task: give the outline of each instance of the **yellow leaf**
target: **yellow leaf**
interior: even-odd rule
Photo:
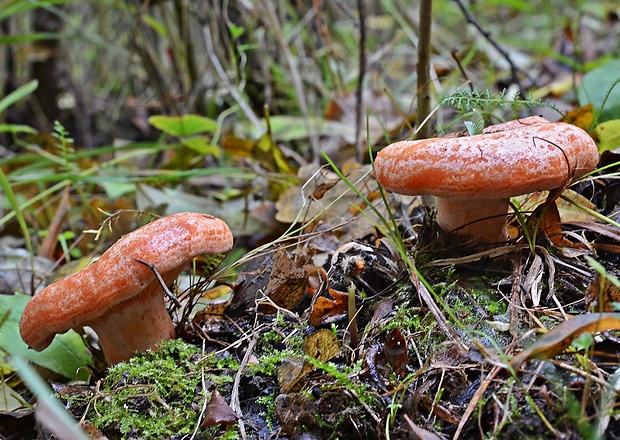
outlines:
[[[618,149],[620,146],[620,119],[616,119],[601,123],[594,129],[593,134],[596,141],[597,141],[599,152],[601,152]]]

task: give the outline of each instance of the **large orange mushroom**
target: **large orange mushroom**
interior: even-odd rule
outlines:
[[[174,327],[165,305],[164,290],[152,269],[158,271],[166,285],[170,285],[196,256],[203,254],[216,254],[228,252],[233,246],[232,233],[224,221],[209,215],[185,212],[158,219],[126,235],[113,245],[96,261],[82,270],[53,283],[35,295],[24,308],[20,323],[20,332],[23,340],[31,347],[39,351],[49,346],[57,333],[63,333],[79,325],[91,327],[97,334],[107,362],[113,364],[130,358],[134,353],[156,348],[157,343],[162,339],[174,338]]]
[[[388,146],[379,152],[374,163],[374,172],[379,184],[393,192],[410,195],[437,195],[437,221],[443,230],[464,236],[477,245],[486,245],[507,240],[506,223],[510,197],[542,190],[549,190],[561,187],[594,169],[599,161],[598,149],[591,137],[583,130],[568,123],[550,122],[541,117],[533,116],[488,127],[479,135],[449,135],[445,137],[412,141],[401,141]]]

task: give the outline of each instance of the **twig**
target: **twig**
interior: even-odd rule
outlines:
[[[291,74],[296,96],[302,113],[304,117],[304,124],[308,134],[313,153],[313,163],[318,163],[320,158],[320,148],[317,134],[310,122],[310,115],[302,80],[300,73],[289,48],[286,43],[283,33],[282,27],[276,16],[274,9],[274,2],[267,0],[258,0],[261,6],[270,29],[275,35],[276,39],[289,68]]]
[[[180,309],[182,308],[182,304],[178,300],[174,294],[170,291],[162,277],[158,271],[153,264],[147,262],[136,258],[134,258],[135,261],[148,267],[149,267],[156,277],[166,296]]]
[[[210,26],[205,22],[204,29],[205,41],[208,55],[218,75],[237,104],[248,120],[260,130],[265,130],[264,126],[233,85],[227,75],[215,52],[211,35]]]
[[[511,73],[511,81],[519,87],[519,92],[521,96],[526,96],[525,91],[519,79],[518,74],[519,69],[514,63],[508,53],[494,40],[489,32],[483,29],[480,25],[467,9],[461,0],[454,0],[461,10],[466,20],[476,28],[480,33],[501,55],[507,62],[509,64]]]
[[[70,191],[70,187],[68,184],[63,191],[59,204],[52,220],[49,225],[47,234],[40,245],[38,255],[52,259],[53,257],[55,246],[63,223],[71,208]]]
[[[463,415],[456,431],[453,437],[453,440],[457,440],[459,437],[466,423],[473,412],[477,406],[485,392],[488,387],[500,371],[501,371],[505,368],[498,366],[494,366],[483,381],[481,383],[479,388],[477,389],[469,403]]]
[[[364,0],[357,0],[357,6],[359,18],[360,33],[359,50],[359,71],[356,95],[356,118],[355,141],[355,145],[357,157],[357,161],[361,164],[364,160],[364,154],[365,150],[360,141],[362,125],[363,111],[363,84],[366,72],[366,9]]]
[[[463,342],[456,331],[452,328],[443,315],[434,300],[432,296],[424,284],[414,273],[413,271],[410,271],[410,278],[418,293],[418,294],[434,316],[441,330],[455,343],[463,350],[468,351],[469,347]]]
[[[243,359],[236,373],[232,391],[231,393],[230,406],[237,415],[242,415],[241,407],[239,397],[239,388],[241,379],[246,366],[249,361],[255,346],[258,340],[258,333],[253,330],[252,336]],[[241,431],[242,438],[246,439],[245,429],[243,419],[239,419],[239,427]]]
[[[419,15],[418,61],[417,62],[417,119],[419,126],[417,133],[417,138],[421,139],[430,137],[431,133],[431,125],[428,123],[423,123],[429,115],[431,110],[430,85],[431,84],[430,73],[431,30],[432,28],[432,0],[422,0],[420,4]]]

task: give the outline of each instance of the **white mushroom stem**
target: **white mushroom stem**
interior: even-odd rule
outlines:
[[[452,233],[475,241],[471,244],[480,244],[485,245],[505,242],[508,238],[506,226],[506,219],[509,207],[507,200],[499,198],[491,199],[481,199],[437,197],[437,222],[445,232]]]

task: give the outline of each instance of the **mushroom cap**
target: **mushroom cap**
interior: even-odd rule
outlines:
[[[20,332],[23,340],[31,347],[39,351],[50,345],[56,333],[63,333],[74,327],[99,318],[114,306],[130,299],[137,295],[156,279],[152,270],[147,266],[136,261],[138,259],[152,264],[163,277],[169,272],[179,272],[196,256],[203,254],[216,254],[228,252],[233,246],[233,236],[225,221],[206,214],[183,212],[158,219],[126,235],[109,248],[99,259],[83,269],[52,284],[33,296],[24,309],[20,322]]]
[[[571,180],[593,170],[598,162],[599,156],[596,144],[584,130],[568,123],[550,122],[541,117],[534,116],[488,127],[479,135],[468,136],[450,135],[440,138],[396,142],[379,151],[374,163],[374,173],[379,183],[390,191],[402,194],[415,195],[431,194],[441,197],[468,198],[502,198],[561,187]]]

